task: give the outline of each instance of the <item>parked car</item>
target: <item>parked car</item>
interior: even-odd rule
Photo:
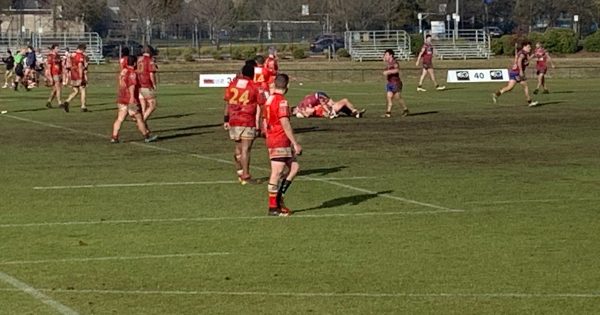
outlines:
[[[485,27],[484,30],[489,33],[490,37],[501,37],[504,33],[499,27],[493,26],[488,26],[490,27]]]
[[[112,58],[119,57],[120,50],[119,52],[120,45],[122,47],[129,47],[131,55],[140,55],[143,47],[139,42],[129,40],[131,41],[111,40],[113,41],[108,41],[103,44],[102,49],[102,53],[104,57],[110,57]]]
[[[344,40],[340,38],[323,38],[321,39],[316,41],[310,44],[310,51],[315,53],[319,53],[325,51],[323,50],[329,49],[333,46],[334,51],[336,51],[341,48],[345,48]]]

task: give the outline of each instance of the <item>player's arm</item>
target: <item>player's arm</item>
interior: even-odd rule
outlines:
[[[223,127],[225,130],[229,130],[230,127],[229,122],[229,100],[231,97],[229,87],[228,87],[225,92],[224,101],[225,101],[224,106],[224,118]]]
[[[156,90],[157,85],[156,84],[156,68],[154,63],[151,63],[151,65],[150,78],[153,89]]]
[[[423,47],[418,55],[416,63],[416,66],[419,66],[421,59],[426,50],[425,47]]]
[[[296,140],[294,134],[293,129],[290,122],[289,117],[285,116],[286,117],[280,117],[280,122],[285,133],[288,138],[292,143],[294,149],[297,155],[301,155],[302,151],[302,147],[300,145]]]
[[[399,65],[397,61],[394,68],[384,71],[384,75],[399,74]],[[418,63],[417,64],[418,66]]]
[[[523,65],[523,60],[525,56],[522,54],[520,54],[517,59],[517,65],[519,70],[519,74],[522,78],[524,76]]]

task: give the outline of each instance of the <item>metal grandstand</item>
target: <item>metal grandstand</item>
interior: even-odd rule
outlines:
[[[481,29],[463,29],[456,32],[451,30],[445,33],[435,34],[431,34],[434,41],[435,53],[438,59],[488,59],[492,55],[491,50],[491,41],[488,33]]]
[[[400,30],[392,30],[388,31],[353,31],[345,32],[345,45],[353,61],[381,60],[382,56],[386,49],[393,49],[399,59],[409,59],[411,54],[411,40],[410,36],[406,31]]]

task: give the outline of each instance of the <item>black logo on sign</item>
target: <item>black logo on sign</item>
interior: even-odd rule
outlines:
[[[498,70],[494,70],[490,71],[490,76],[492,80],[503,80],[503,75],[502,71]]]
[[[457,71],[456,76],[457,76],[457,80],[462,81],[468,81],[470,80],[470,76],[468,71]]]

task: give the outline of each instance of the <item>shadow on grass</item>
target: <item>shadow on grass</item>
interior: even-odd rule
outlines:
[[[197,132],[195,133],[185,133],[175,134],[171,135],[159,136],[158,141],[165,141],[177,139],[190,137],[204,134],[207,132]]]
[[[294,133],[298,134],[316,132],[321,132],[328,131],[328,129],[323,129],[319,127],[315,126],[316,127],[312,127],[298,128],[294,129]]]
[[[221,127],[224,125],[220,124],[213,124],[209,125],[198,125],[185,127],[168,129],[156,130],[153,132],[158,133],[163,132],[182,131],[186,131],[196,129],[201,129],[212,128]]]
[[[319,206],[311,208],[298,210],[294,211],[296,213],[321,210],[334,208],[344,206],[350,205],[355,206],[365,202],[372,199],[376,198],[380,195],[391,194],[394,191],[388,190],[389,191],[384,191],[371,194],[364,194],[338,198],[330,200],[324,202]]]
[[[407,116],[421,116],[426,115],[437,114],[440,112],[438,111],[428,111],[426,112],[421,112],[411,113]]]
[[[51,110],[45,107],[39,107],[41,108],[26,109],[11,111],[11,113],[17,113],[34,112],[42,111]]]
[[[312,169],[304,170],[300,170],[298,176],[304,176],[317,175],[324,176],[339,172],[344,169],[349,168],[346,166],[337,166],[339,167],[326,168]]]
[[[447,91],[458,90],[462,90],[467,88],[464,87],[447,87],[447,88],[441,91],[442,92]]]
[[[169,119],[172,118],[181,118],[195,115],[195,113],[189,113],[185,114],[179,114],[173,115],[163,116],[153,117],[149,119],[152,120]]]
[[[535,107],[539,107],[553,105],[562,104],[566,102],[564,101],[553,101],[549,102],[541,102]]]
[[[576,92],[574,91],[555,91],[553,92],[549,93],[551,94],[572,94]]]

